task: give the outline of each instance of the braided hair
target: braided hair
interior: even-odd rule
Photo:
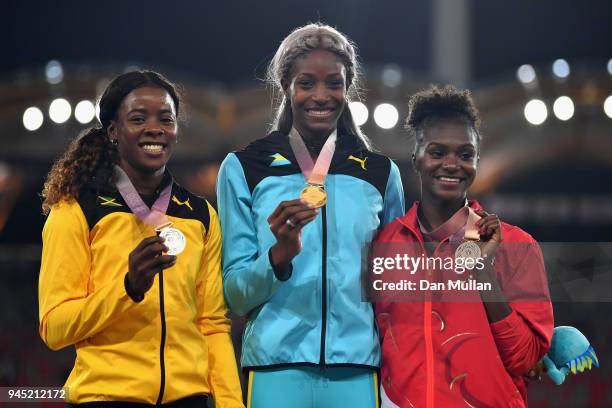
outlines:
[[[323,50],[328,51],[338,56],[346,69],[347,106],[343,111],[338,121],[338,129],[358,137],[368,150],[372,148],[370,140],[355,123],[347,103],[358,98],[359,82],[361,70],[356,51],[356,46],[343,34],[334,28],[321,23],[312,23],[294,30],[281,43],[269,65],[266,76],[266,80],[273,90],[273,99],[276,105],[275,116],[272,126],[272,130],[277,130],[285,134],[289,133],[292,127],[292,113],[291,106],[283,91],[283,83],[289,83],[296,60],[315,50]]]
[[[108,127],[116,117],[117,112],[124,98],[135,89],[146,86],[155,86],[166,90],[173,100],[178,114],[180,102],[180,98],[178,88],[161,74],[153,71],[131,71],[118,76],[112,80],[103,93],[99,101],[99,124],[84,131],[70,143],[67,149],[60,158],[56,160],[47,176],[42,192],[43,202],[42,207],[43,213],[48,214],[52,206],[63,199],[78,198],[84,186],[92,182],[100,189],[112,188],[114,182],[114,166],[119,160],[119,154],[116,146],[111,141],[108,134]]]

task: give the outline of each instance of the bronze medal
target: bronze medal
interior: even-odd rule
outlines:
[[[300,195],[301,200],[309,205],[314,208],[318,208],[323,207],[326,203],[326,193],[322,185],[309,184],[302,191]]]
[[[457,248],[455,252],[455,260],[461,258],[468,259],[472,259],[474,264],[482,256],[480,247],[476,242],[472,241],[467,241],[460,244]]]

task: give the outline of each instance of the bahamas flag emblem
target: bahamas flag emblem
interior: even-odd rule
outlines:
[[[287,165],[291,164],[291,162],[285,158],[285,157],[278,153],[268,156],[273,158],[273,160],[270,164],[270,167],[273,167]]]

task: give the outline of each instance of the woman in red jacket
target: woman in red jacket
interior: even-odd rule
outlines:
[[[538,244],[530,235],[519,228],[500,221],[496,215],[486,213],[476,201],[467,201],[467,192],[477,173],[481,140],[478,114],[469,92],[449,87],[433,87],[411,97],[407,126],[415,140],[413,164],[422,184],[420,198],[406,214],[385,227],[374,242],[373,255],[378,261],[372,288],[377,302],[376,311],[382,344],[381,395],[383,407],[523,407],[527,405],[525,377],[529,370],[548,350],[553,328],[552,306],[549,299],[543,260]]]

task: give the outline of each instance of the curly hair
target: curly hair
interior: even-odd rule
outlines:
[[[172,83],[159,73],[152,71],[132,71],[115,77],[106,88],[99,101],[99,125],[86,130],[70,143],[67,149],[60,158],[55,161],[47,177],[41,194],[43,198],[42,208],[44,214],[48,214],[52,206],[63,199],[78,198],[84,186],[89,183],[94,183],[98,189],[112,188],[114,181],[114,165],[119,161],[119,154],[117,148],[110,140],[107,129],[116,116],[118,110],[124,98],[135,89],[147,86],[155,86],[166,90],[174,102],[177,114],[179,113],[180,99],[178,87]]]
[[[415,151],[423,139],[423,131],[427,126],[436,121],[442,119],[457,119],[464,120],[475,132],[478,144],[481,142],[480,125],[480,117],[469,90],[459,90],[452,85],[440,86],[433,85],[426,89],[421,91],[413,95],[409,101],[409,112],[406,122],[406,127],[411,137],[415,139]]]
[[[291,107],[283,91],[283,84],[290,82],[295,61],[314,50],[323,50],[328,51],[338,56],[346,69],[347,105],[338,121],[338,128],[358,137],[366,148],[370,150],[372,146],[370,140],[355,123],[347,104],[354,99],[359,99],[359,85],[361,74],[361,68],[357,56],[356,47],[345,35],[334,28],[321,23],[313,23],[297,28],[284,39],[275,54],[268,67],[266,80],[273,90],[273,100],[276,105],[275,118],[272,125],[272,129],[288,134],[292,126],[292,114]]]

